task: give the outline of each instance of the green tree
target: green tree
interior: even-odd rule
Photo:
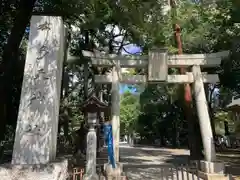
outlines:
[[[120,106],[120,122],[121,134],[124,135],[131,135],[135,132],[136,132],[137,121],[139,117],[139,95],[136,95],[129,92],[125,92],[121,97]]]

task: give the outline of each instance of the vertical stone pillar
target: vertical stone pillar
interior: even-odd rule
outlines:
[[[89,78],[88,80],[89,73],[88,66],[88,62],[85,62],[84,65],[84,98],[87,99],[88,97],[89,91],[88,87],[89,89]]]
[[[29,39],[27,51],[21,95],[16,131],[12,161],[12,164],[45,164],[52,160],[56,157],[56,153],[58,122],[60,99],[61,83],[64,54],[64,46],[65,42],[63,21],[61,17],[45,16],[34,16],[31,18]]]
[[[99,179],[96,173],[96,158],[97,142],[97,138],[96,133],[94,127],[95,124],[96,126],[97,118],[97,113],[89,113],[88,115],[89,131],[87,135],[87,143],[86,160],[86,173],[84,176],[84,180],[97,180]]]
[[[105,101],[103,99],[103,90],[101,90],[99,94],[99,98],[100,102],[101,102]],[[103,120],[104,118],[104,112],[100,112],[100,115]],[[102,85],[101,88],[102,89],[103,89]]]
[[[195,99],[196,101],[197,110],[201,132],[203,143],[205,156],[205,160],[210,162],[214,162],[216,159],[216,155],[214,141],[213,136],[210,119],[208,110],[208,106],[205,93],[203,81],[200,66],[193,66],[192,69],[193,74],[194,78],[194,83],[193,83]]]
[[[120,96],[119,91],[120,87],[119,76],[120,71],[119,68],[114,66],[112,70],[112,93],[111,97],[112,103],[112,107],[111,111],[112,115],[112,129],[113,137],[114,151],[115,161],[116,163],[119,162],[119,147],[120,129]]]
[[[99,145],[100,149],[99,150],[99,154],[101,152],[104,145],[104,137],[101,127],[103,126],[105,119],[105,117],[104,112],[100,112],[100,116],[101,120],[100,125],[100,131],[99,136],[100,134],[99,141]],[[102,103],[103,101],[103,90],[101,90],[100,93],[100,98],[99,98]]]

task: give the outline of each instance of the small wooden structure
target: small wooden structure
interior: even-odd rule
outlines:
[[[102,102],[93,94],[81,104],[80,109],[84,114],[91,113],[97,113],[97,118],[101,120],[103,118],[100,118],[101,112],[103,112],[105,117],[107,118],[110,114],[110,108],[107,103],[103,102]],[[97,125],[102,123],[100,120],[97,124]]]
[[[233,117],[232,117],[235,121],[239,121],[240,119],[240,98],[233,98],[231,102],[232,103],[230,103],[226,106],[226,110],[229,111],[231,111],[233,115]]]
[[[231,102],[232,103],[230,103],[226,106],[227,110],[229,110],[235,112],[240,112],[240,98],[235,99],[233,98]]]
[[[91,94],[88,99],[87,99],[81,104],[80,109],[87,117],[87,114],[92,113],[96,113],[97,115],[97,122],[95,122],[96,129],[98,140],[98,148],[100,148],[102,143],[103,141],[104,143],[104,135],[105,134],[101,133],[101,126],[104,124],[105,120],[109,120],[110,116],[110,113],[111,109],[106,102],[101,102],[92,92],[92,96]],[[104,113],[103,117],[102,117],[101,113]]]

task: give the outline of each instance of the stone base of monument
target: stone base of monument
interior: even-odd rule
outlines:
[[[110,177],[101,176],[99,180],[128,180],[127,176],[123,175],[119,177],[111,177],[109,176]]]
[[[64,161],[55,162],[44,165],[22,165],[4,164],[0,166],[0,174],[1,180],[50,180],[66,180],[68,177],[68,161],[66,160],[62,160]]]
[[[113,169],[111,164],[104,164],[105,177],[106,180],[127,180],[127,178],[125,174],[123,172],[123,167],[121,163],[117,163],[115,169],[114,167]]]
[[[88,175],[86,173],[83,177],[83,180],[99,180],[100,179],[98,175],[97,174],[93,175]]]
[[[198,176],[203,179],[206,180],[228,180],[229,178],[229,176],[224,174],[225,168],[224,163],[218,162],[214,162],[200,161],[199,168],[201,169],[198,172]]]

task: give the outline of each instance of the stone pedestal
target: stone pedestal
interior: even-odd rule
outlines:
[[[214,162],[200,161],[200,170],[207,173],[213,173],[224,174],[224,172],[225,168],[224,163],[218,162]]]
[[[0,166],[0,174],[1,180],[67,180],[68,176],[68,160],[64,160],[59,162],[51,163],[44,165],[16,165],[8,164]]]
[[[123,173],[123,168],[122,164],[118,163],[116,163],[116,168],[112,168],[112,165],[110,164],[104,164],[104,170],[106,175],[106,179],[109,180],[125,180],[127,179],[125,175]]]
[[[99,180],[99,176],[96,174],[92,175],[84,175],[83,179],[86,180]]]
[[[12,164],[45,164],[55,159],[56,155],[56,152],[59,112],[62,69],[64,56],[64,46],[65,42],[63,21],[61,17],[45,16],[33,16],[30,25],[30,32],[25,64],[21,95],[18,117],[15,138],[13,153]]]
[[[214,162],[200,161],[200,171],[198,173],[200,178],[201,178],[205,180],[228,180],[229,178],[229,176],[224,174],[225,168],[224,164],[220,162]]]
[[[87,161],[86,168],[86,174],[84,176],[84,180],[98,180],[99,178],[96,172],[96,156],[97,144],[97,140],[96,133],[93,127],[90,127],[89,131],[87,135],[87,143],[86,160]]]

